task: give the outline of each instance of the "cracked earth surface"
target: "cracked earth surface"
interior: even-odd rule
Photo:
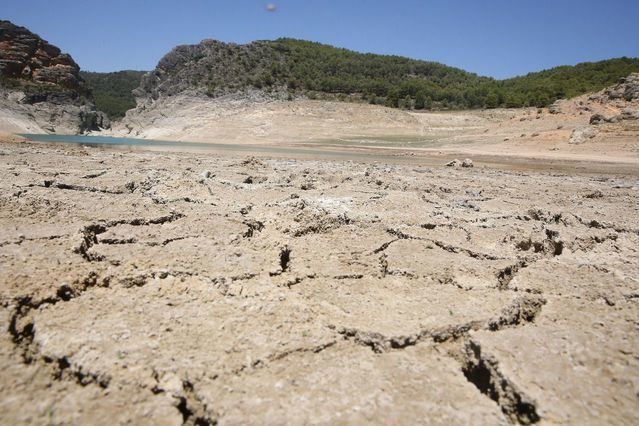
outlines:
[[[634,176],[595,176],[393,165],[218,157],[210,155],[121,152],[90,148],[0,143],[0,364],[0,423],[113,424],[377,423],[478,424],[633,423],[639,414],[639,183]]]

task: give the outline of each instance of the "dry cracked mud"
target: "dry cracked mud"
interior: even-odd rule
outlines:
[[[93,148],[0,143],[0,364],[0,424],[179,424],[313,423],[526,424],[587,423],[632,424],[639,414],[639,182],[636,176],[602,176],[358,163],[222,157],[175,153],[122,152]]]

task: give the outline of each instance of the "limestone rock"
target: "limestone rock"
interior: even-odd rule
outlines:
[[[549,106],[549,112],[552,114],[557,114],[562,113],[562,105],[563,101],[562,100],[558,100],[554,102]]]
[[[455,168],[459,167],[466,168],[470,168],[474,167],[473,161],[470,159],[465,159],[462,161],[458,159],[455,159],[445,164],[445,166],[450,167],[455,167]]]
[[[0,125],[5,131],[32,133],[52,132],[75,133],[110,128],[110,122],[105,113],[96,110],[91,94],[79,73],[80,68],[70,55],[63,53],[57,48],[25,28],[4,20],[0,20],[0,76],[3,82],[0,86],[0,108],[1,114]]]
[[[593,115],[592,115],[589,121],[590,124],[594,124],[595,125],[603,123],[608,120],[606,118],[606,117],[601,114],[595,114]]]
[[[85,84],[79,75],[80,68],[70,55],[61,52],[59,48],[52,45],[27,29],[3,20],[0,24],[0,75],[5,78],[21,79],[38,83],[46,83],[60,86],[83,93],[87,91]]]
[[[569,144],[580,144],[585,142],[588,140],[594,138],[598,134],[598,130],[593,127],[589,126],[585,126],[574,129],[570,137]]]
[[[618,83],[614,86],[607,88],[595,95],[591,96],[590,100],[597,100],[601,102],[620,100],[624,100],[628,102],[639,100],[639,73],[632,73],[627,77],[620,79]]]
[[[639,109],[627,108],[623,110],[622,111],[619,117],[623,120],[639,120]]]

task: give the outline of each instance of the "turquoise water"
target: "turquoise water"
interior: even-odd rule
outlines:
[[[404,162],[388,152],[371,152],[351,151],[334,146],[326,147],[330,149],[322,149],[313,147],[295,146],[278,146],[210,143],[166,141],[143,139],[101,136],[41,134],[20,134],[33,142],[50,143],[73,144],[92,146],[110,147],[118,149],[127,149],[159,151],[198,152],[218,152],[223,151],[228,152],[262,154],[269,154],[281,157],[296,157],[316,159],[376,161],[383,160],[393,162]]]
[[[251,151],[256,149],[277,150],[277,147],[261,145],[228,144],[193,142],[181,142],[106,136],[92,135],[69,135],[47,134],[20,134],[24,137],[36,142],[58,143],[72,143],[85,145],[106,146],[120,146],[169,148],[206,149],[226,149]],[[416,147],[432,145],[434,141],[415,137],[399,137],[387,136],[378,138],[370,137],[359,140],[339,139],[316,140],[293,143],[293,145],[301,144],[339,146],[368,147]],[[291,147],[287,148],[279,148],[291,150]]]
[[[174,148],[221,149],[225,147],[232,147],[235,151],[243,145],[232,145],[208,143],[184,142],[165,141],[157,140],[116,137],[93,135],[69,135],[47,134],[20,134],[24,137],[35,142],[58,143],[67,143],[98,146],[124,146],[141,147]]]

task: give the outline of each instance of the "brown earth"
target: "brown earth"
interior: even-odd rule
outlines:
[[[257,93],[228,96],[214,99],[184,95],[142,100],[113,130],[101,134],[178,141],[210,142],[223,144],[310,147],[385,149],[389,151],[411,149],[413,153],[470,156],[516,157],[549,161],[566,160],[622,163],[639,168],[639,74],[632,74],[618,84],[600,92],[558,102],[549,108],[502,109],[446,112],[417,112],[360,104],[306,100],[286,101],[269,101]],[[598,122],[592,121],[595,116],[602,117]]]
[[[190,153],[136,152],[4,140],[0,145],[0,367],[0,424],[122,424],[369,423],[384,424],[633,423],[639,414],[639,178],[628,162],[613,175],[524,169],[435,167],[421,152],[397,151],[404,163],[328,161]],[[532,113],[529,121],[510,120],[513,127],[539,124]]]

